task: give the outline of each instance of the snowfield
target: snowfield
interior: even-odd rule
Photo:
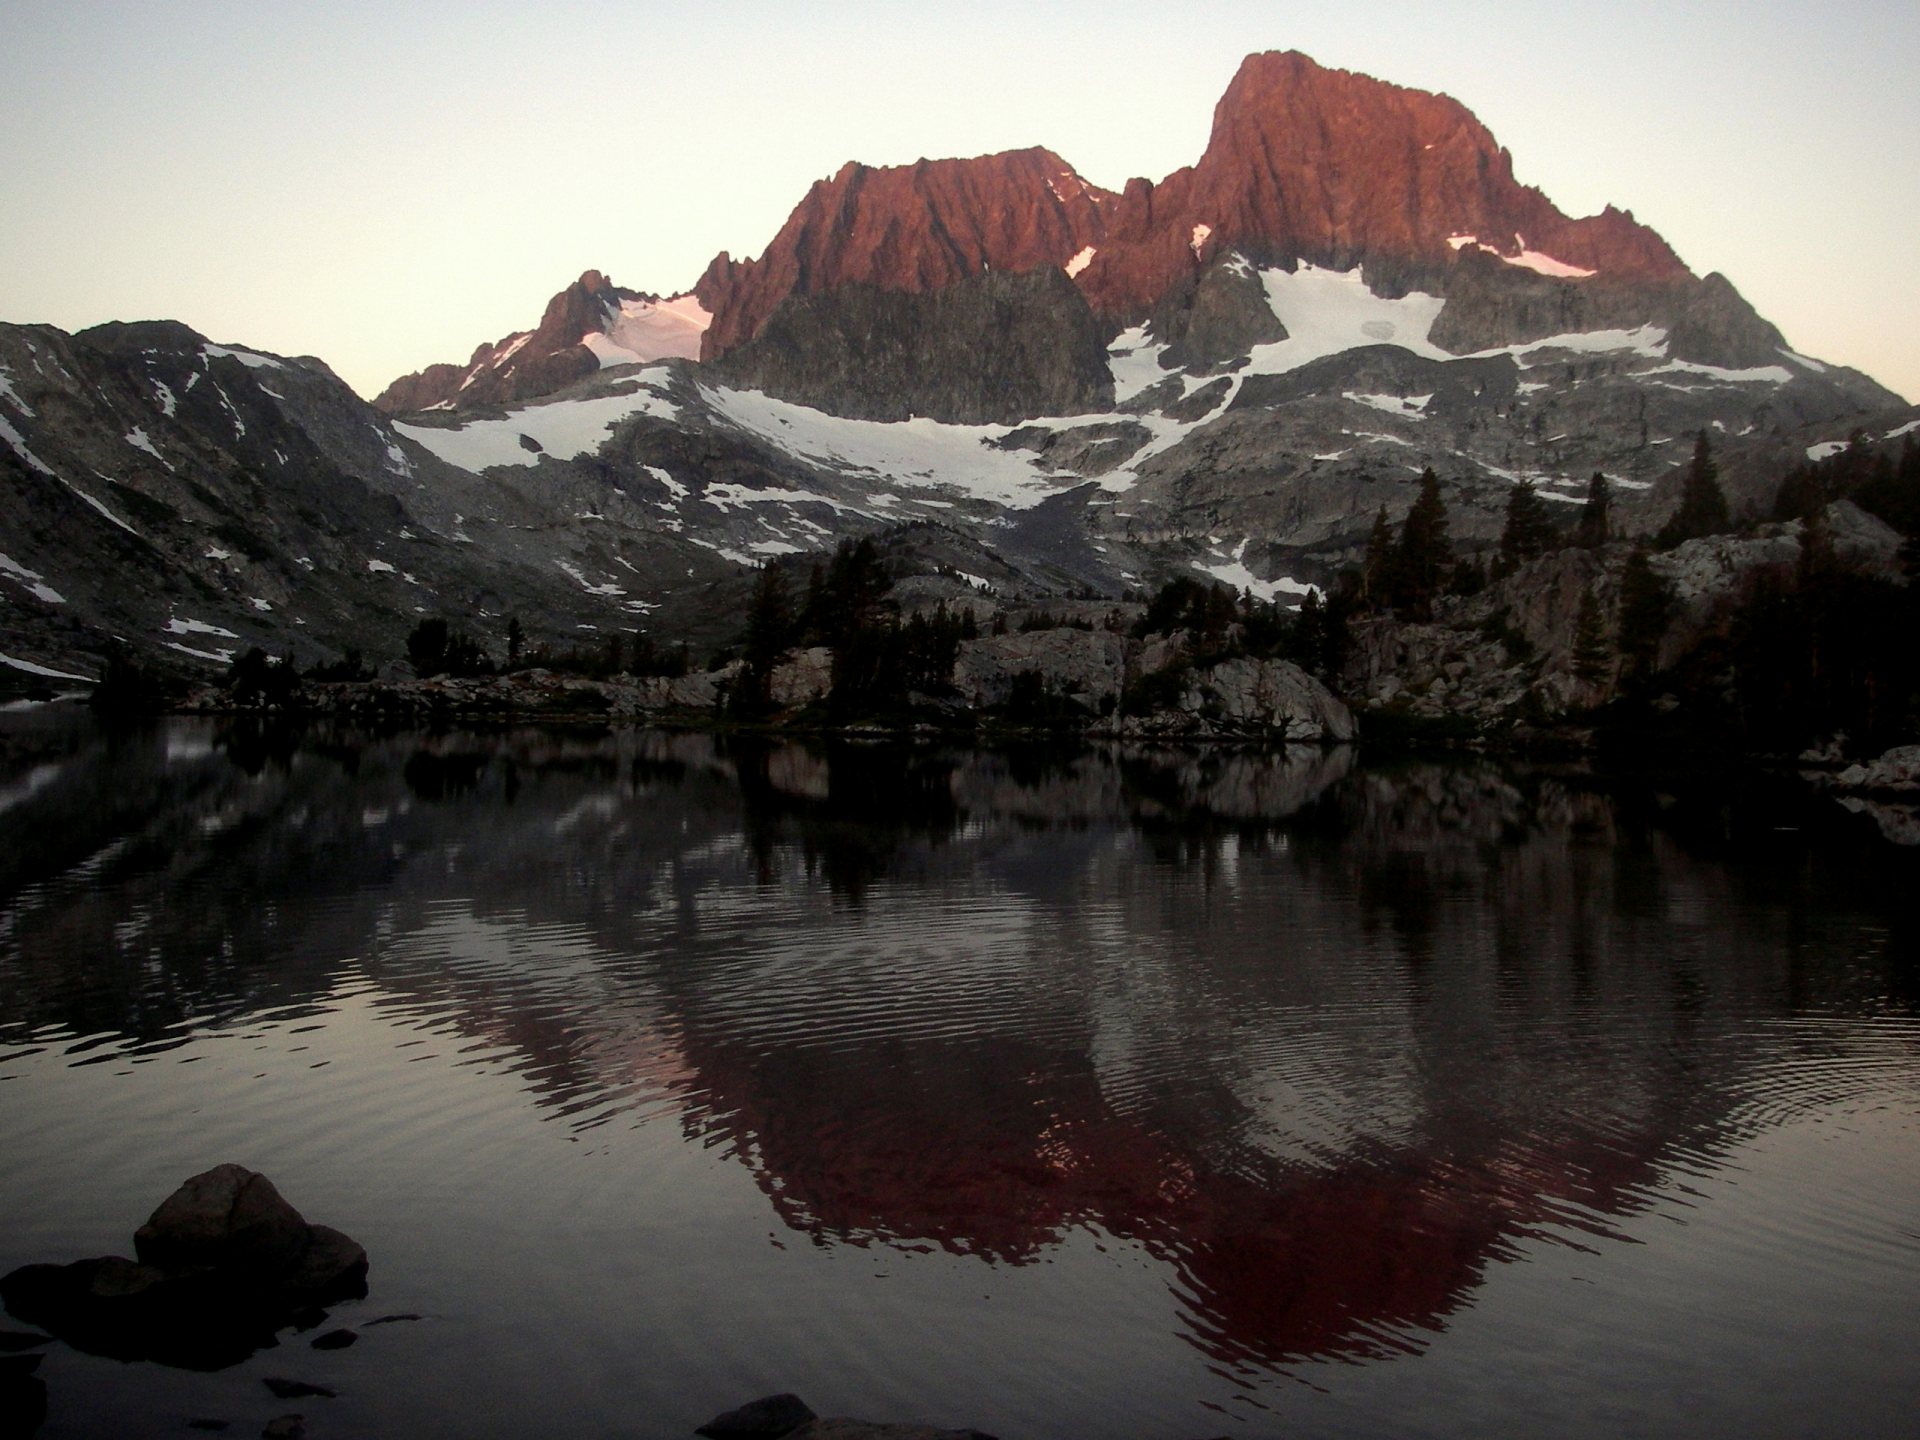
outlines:
[[[452,428],[395,423],[394,430],[449,464],[476,474],[497,466],[535,466],[544,455],[565,461],[596,450],[613,426],[637,414],[673,420],[680,409],[661,391],[643,380],[622,392],[604,396],[532,404],[501,417],[471,420]],[[538,453],[520,443],[524,435],[540,446]]]

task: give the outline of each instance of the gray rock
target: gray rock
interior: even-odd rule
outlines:
[[[164,1268],[222,1267],[227,1266],[286,1268],[296,1263],[307,1246],[309,1225],[264,1176],[234,1164],[224,1164],[188,1179],[155,1210],[135,1235],[135,1252],[146,1265]]]
[[[1909,745],[1890,749],[1871,762],[1849,766],[1832,781],[1836,788],[1852,791],[1907,793],[1920,793],[1920,745]]]
[[[1022,275],[990,270],[929,294],[913,294],[854,283],[823,294],[787,297],[755,337],[713,365],[732,380],[795,402],[852,418],[899,422],[917,415],[961,424],[1013,423],[1036,416],[1078,414],[1112,408],[1113,386],[1100,327],[1077,287],[1056,266],[1045,266]]]
[[[825,698],[832,687],[833,651],[826,647],[809,647],[791,653],[773,669],[769,678],[769,693],[773,704],[780,709],[796,708]]]
[[[1105,630],[1056,629],[985,637],[961,643],[952,681],[969,705],[999,706],[1009,699],[1016,677],[1025,672],[1037,673],[1048,692],[1072,697],[1094,714],[1107,699],[1117,700],[1127,670],[1127,641]]]

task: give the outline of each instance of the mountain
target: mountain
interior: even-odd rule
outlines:
[[[374,407],[388,414],[444,408],[464,409],[505,404],[554,392],[605,367],[679,357],[696,358],[711,317],[692,293],[663,298],[617,287],[598,271],[590,270],[551,299],[537,328],[479,346],[464,367],[440,363],[397,379],[374,399]]]
[[[1603,473],[1623,532],[1655,530],[1672,510],[1696,435],[1709,435],[1735,508],[1765,506],[1788,469],[1860,436],[1875,445],[1913,433],[1920,413],[1862,375],[1799,354],[1718,275],[1694,276],[1657,235],[1620,210],[1572,219],[1514,178],[1512,159],[1459,103],[1282,55],[1250,56],[1219,104],[1207,150],[1193,167],[1107,193],[1043,148],[882,169],[850,164],[813,187],[757,260],[716,259],[685,295],[660,299],[621,289],[593,270],[552,298],[539,325],[394,383],[369,407],[314,360],[261,355],[163,322],[81,332],[0,325],[0,654],[39,669],[92,676],[113,644],[204,666],[255,642],[314,659],[352,646],[389,657],[423,614],[460,619],[498,651],[508,615],[549,643],[636,632],[712,645],[736,630],[754,566],[882,534],[915,602],[1015,608],[1073,594],[1113,597],[1182,573],[1272,597],[1301,595],[1361,559],[1376,512],[1404,515],[1424,467],[1439,473],[1457,545],[1489,546],[1522,479],[1565,516]]]

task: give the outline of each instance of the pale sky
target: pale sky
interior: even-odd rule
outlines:
[[[0,319],[80,328],[111,319],[177,318],[216,340],[322,358],[365,396],[401,374],[535,323],[547,298],[588,267],[636,290],[684,291],[718,250],[758,256],[810,183],[852,158],[879,165],[1045,144],[1094,182],[1118,190],[1132,174],[1158,179],[1201,156],[1215,104],[1245,53],[1278,48],[1462,100],[1513,153],[1518,177],[1576,216],[1616,203],[1659,231],[1696,272],[1722,271],[1799,352],[1857,368],[1920,400],[1920,10],[1915,0],[1598,5],[1341,0],[1193,3],[757,4],[718,0],[377,0],[0,0]]]

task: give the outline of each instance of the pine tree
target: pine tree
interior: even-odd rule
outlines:
[[[1377,511],[1368,542],[1362,577],[1362,598],[1368,604],[1379,606],[1390,604],[1392,599],[1394,554],[1394,538],[1384,502]]]
[[[1403,523],[1394,557],[1394,601],[1417,619],[1430,618],[1432,601],[1440,592],[1454,562],[1448,534],[1448,517],[1436,474],[1430,466],[1423,471],[1418,494]]]
[[[1507,574],[1551,548],[1555,536],[1546,501],[1540,497],[1532,479],[1521,479],[1509,491],[1504,527],[1498,545],[1497,575]]]
[[[1671,548],[1689,540],[1726,531],[1730,523],[1727,501],[1718,481],[1717,468],[1705,430],[1697,435],[1694,453],[1682,490],[1680,505],[1660,533],[1661,548]]]
[[[1578,519],[1575,538],[1577,544],[1584,548],[1599,548],[1607,542],[1610,532],[1610,497],[1606,476],[1596,470],[1589,484],[1586,501]]]
[[[1618,639],[1622,678],[1638,680],[1652,674],[1660,642],[1665,634],[1672,606],[1672,592],[1669,583],[1653,569],[1644,547],[1636,547],[1623,568],[1619,606]]]
[[[1604,683],[1611,670],[1611,657],[1604,621],[1593,591],[1590,586],[1584,591],[1576,617],[1570,657],[1572,672],[1579,679],[1591,684]]]

